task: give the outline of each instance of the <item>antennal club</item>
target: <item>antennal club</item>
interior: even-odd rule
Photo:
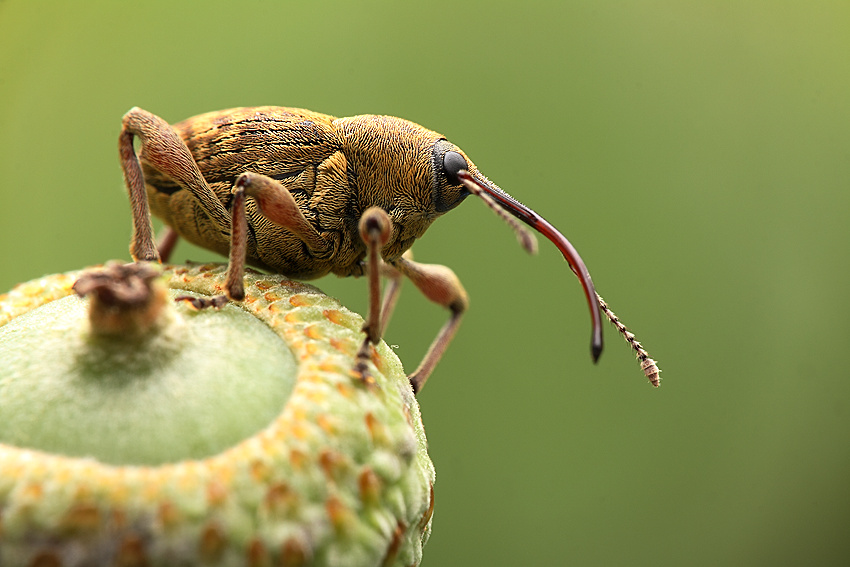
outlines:
[[[600,307],[610,321],[617,329],[631,347],[639,361],[642,370],[647,378],[655,388],[660,386],[660,371],[655,360],[651,358],[647,352],[636,338],[611,310],[601,296],[597,293],[597,299]]]

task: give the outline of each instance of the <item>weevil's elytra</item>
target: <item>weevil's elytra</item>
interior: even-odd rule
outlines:
[[[200,115],[171,126],[149,112],[134,107],[125,115],[118,147],[133,210],[134,230],[131,252],[135,260],[159,260],[161,256],[153,242],[150,213],[160,217],[173,231],[160,249],[164,254],[173,247],[174,233],[202,247],[230,256],[226,294],[240,300],[245,263],[298,279],[312,279],[331,273],[341,276],[369,276],[370,310],[364,326],[367,335],[354,366],[359,375],[367,375],[368,345],[379,341],[396,300],[401,276],[408,278],[428,297],[452,313],[416,371],[410,377],[415,392],[420,389],[452,339],[468,303],[465,290],[453,272],[444,266],[415,263],[405,254],[436,218],[457,206],[469,195],[478,196],[513,227],[527,251],[536,251],[536,240],[518,221],[532,227],[557,245],[581,283],[589,304],[593,325],[591,348],[594,361],[602,351],[600,304],[604,313],[625,336],[645,366],[648,355],[597,295],[586,266],[568,240],[544,219],[484,177],[464,152],[439,134],[409,121],[389,116],[366,115],[340,118],[301,109],[278,107],[234,108]],[[379,293],[381,276],[391,279],[382,304]],[[138,156],[133,143],[136,136],[142,141]],[[658,370],[653,361],[651,372],[656,386]]]

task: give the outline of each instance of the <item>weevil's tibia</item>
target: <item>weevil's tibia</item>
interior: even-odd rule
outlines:
[[[395,308],[401,288],[402,274],[392,266],[382,261],[381,266],[381,275],[387,279],[387,284],[385,288],[381,308],[381,335],[383,338]],[[412,252],[409,250],[404,253],[403,257],[412,260]]]
[[[613,324],[635,352],[640,362],[641,369],[654,387],[660,387],[660,370],[657,365],[656,361],[649,357],[647,352],[636,338],[611,310],[601,296],[597,292],[596,297],[601,310],[604,312],[609,321]]]
[[[243,176],[239,177],[232,192],[233,198],[231,204],[231,242],[229,251],[228,266],[225,281],[225,289],[228,296],[233,300],[240,301],[245,298],[244,289],[244,271],[246,259],[247,239],[247,221],[245,209],[245,197]]]
[[[414,393],[419,393],[438,362],[442,357],[458,328],[462,317],[468,306],[468,295],[454,272],[449,267],[433,264],[422,264],[409,260],[403,256],[391,263],[399,272],[412,281],[421,292],[430,300],[448,309],[451,313],[449,319],[437,335],[419,366],[409,377]]]
[[[368,383],[371,379],[367,369],[371,351],[371,346],[377,344],[381,339],[382,326],[381,321],[381,304],[380,281],[382,260],[380,254],[381,249],[389,240],[392,230],[392,222],[385,211],[377,207],[371,207],[362,214],[359,224],[360,235],[367,247],[367,272],[369,292],[369,306],[368,315],[361,329],[367,334],[356,356],[356,360],[353,370],[355,374]]]
[[[393,309],[397,297],[401,276],[407,277],[430,300],[450,310],[451,316],[432,343],[416,370],[408,376],[414,393],[419,392],[443,355],[456,332],[468,304],[468,297],[459,280],[452,270],[444,266],[413,262],[409,252],[390,263],[384,263],[380,255],[381,248],[387,243],[392,231],[392,224],[388,215],[381,208],[373,207],[363,213],[359,225],[361,238],[367,246],[367,273],[369,289],[369,312],[363,327],[366,336],[357,354],[353,372],[369,384],[368,363],[371,353],[371,346],[379,342]],[[388,277],[390,281],[382,303],[380,295],[380,279],[381,275]]]
[[[247,222],[245,210],[245,193],[242,185],[238,180],[232,191],[233,197],[231,205],[231,243],[229,253],[229,258],[224,287],[226,295],[219,295],[208,298],[201,298],[189,296],[181,296],[174,299],[178,301],[183,301],[193,308],[199,310],[209,308],[221,308],[227,304],[228,298],[238,302],[244,299],[244,277],[247,242]]]

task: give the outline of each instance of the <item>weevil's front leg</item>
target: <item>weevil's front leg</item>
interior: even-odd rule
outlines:
[[[380,341],[383,328],[381,324],[381,313],[382,309],[380,291],[381,263],[380,250],[389,240],[392,230],[391,220],[385,211],[377,207],[371,207],[362,214],[359,224],[360,235],[367,247],[367,272],[369,292],[369,312],[362,329],[367,334],[356,356],[354,372],[365,380],[369,378],[367,364],[371,350],[370,345],[376,344]]]
[[[468,297],[461,283],[453,271],[447,267],[440,265],[417,263],[403,257],[391,263],[399,272],[411,280],[428,299],[449,309],[451,313],[450,318],[439,332],[417,369],[409,377],[414,393],[418,393],[422,388],[454,336],[462,317],[468,306]]]
[[[158,170],[166,174],[192,193],[208,216],[224,231],[228,229],[229,219],[225,209],[203,177],[187,146],[167,122],[149,112],[134,107],[123,117],[123,127],[119,139],[120,158],[131,203],[134,225],[134,233],[130,250],[134,260],[159,261],[160,257],[154,244],[152,224],[146,194],[144,177],[134,147],[134,136],[141,139],[144,159]]]
[[[367,276],[369,280],[369,312],[363,327],[366,336],[357,354],[354,370],[361,377],[368,379],[368,362],[371,351],[370,347],[379,341],[397,299],[401,276],[408,277],[427,298],[451,310],[450,319],[439,332],[419,366],[409,377],[414,393],[419,392],[453,338],[468,304],[468,297],[461,283],[452,270],[444,266],[417,263],[412,261],[409,253],[386,265],[381,259],[380,250],[387,243],[392,231],[392,222],[381,208],[373,207],[363,213],[359,225],[361,237],[367,247]],[[388,277],[390,282],[382,304],[380,297],[380,275]]]

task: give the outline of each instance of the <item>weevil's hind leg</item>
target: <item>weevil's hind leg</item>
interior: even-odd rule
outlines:
[[[376,344],[380,341],[383,329],[381,322],[382,310],[380,287],[381,263],[380,250],[388,241],[392,231],[392,223],[386,212],[377,207],[371,207],[362,214],[359,224],[360,235],[367,247],[367,271],[369,294],[369,307],[368,314],[362,329],[366,335],[356,356],[353,372],[368,383],[371,379],[368,372],[368,362],[370,358],[371,346]]]
[[[185,143],[166,121],[140,108],[133,108],[123,117],[123,125],[119,140],[119,151],[123,171],[130,198],[134,223],[134,234],[131,246],[131,254],[135,260],[158,261],[160,257],[154,244],[153,232],[142,169],[134,148],[134,138],[139,137],[142,143],[142,150],[145,160],[152,166],[170,177],[194,196],[204,211],[222,231],[227,231],[230,223],[227,212],[205,180]]]
[[[403,257],[391,263],[399,272],[411,280],[422,293],[430,300],[449,309],[451,314],[449,319],[439,332],[417,369],[409,377],[414,393],[418,393],[422,388],[454,336],[464,313],[468,307],[468,297],[460,281],[451,269],[441,265],[417,263]]]
[[[135,150],[133,141],[135,135],[140,135],[140,130],[131,124],[127,124],[127,117],[119,138],[119,153],[126,186],[128,191],[131,207],[134,229],[130,247],[130,252],[134,261],[151,261],[160,262],[160,257],[154,243],[152,222],[146,193],[144,177]]]
[[[159,237],[156,246],[158,253],[162,262],[166,263],[168,262],[179,239],[179,236],[175,229],[171,227],[165,227]]]

